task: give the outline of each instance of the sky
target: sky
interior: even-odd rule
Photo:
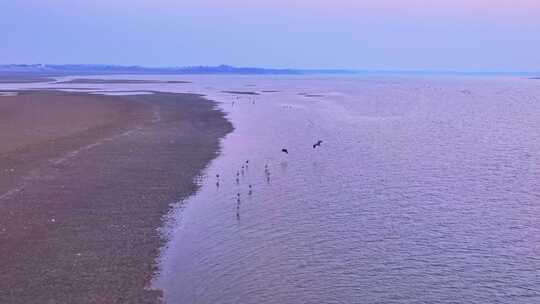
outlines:
[[[0,64],[19,63],[43,63],[54,64],[77,63],[157,66],[226,65],[287,68],[344,68],[370,70],[418,70],[526,72],[540,72],[540,0],[232,0],[0,0]]]

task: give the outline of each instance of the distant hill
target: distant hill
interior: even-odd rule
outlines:
[[[8,65],[0,65],[0,73],[28,73],[48,75],[67,75],[110,74],[176,74],[180,75],[185,74],[246,74],[244,75],[257,74],[292,75],[301,74],[350,74],[356,72],[347,70],[311,70],[289,69],[275,69],[244,67],[235,67],[227,65],[213,66],[173,67],[150,67],[134,66],[102,65],[73,64],[61,65],[36,64],[12,64]]]
[[[394,71],[388,70],[376,71],[345,69],[281,69],[246,67],[236,67],[228,65],[212,66],[170,67],[153,67],[110,65],[82,64],[66,64],[62,65],[46,64],[9,64],[5,65],[0,65],[0,74],[19,75],[28,75],[30,74],[44,76],[81,75],[134,74],[164,74],[175,75],[220,74],[257,75],[295,75],[318,74],[333,75],[348,74],[377,75],[396,74],[427,75],[436,75],[440,74],[449,75],[474,75],[493,76],[497,75],[520,76],[538,78],[540,73],[522,72],[466,72],[444,71]]]

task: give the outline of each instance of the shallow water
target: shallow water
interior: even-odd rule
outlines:
[[[163,289],[167,303],[540,303],[540,82],[521,78],[433,77],[180,76],[163,76],[158,79],[191,80],[193,84],[97,85],[88,86],[122,91],[137,89],[204,93],[219,103],[237,129],[224,139],[222,153],[205,172],[198,194],[179,205],[169,224],[170,241],[162,256],[162,271],[154,286]],[[272,91],[257,96],[229,94],[224,91]],[[324,142],[316,150],[311,146],[319,139]],[[136,76],[143,80],[157,77]],[[282,153],[281,148],[288,148],[289,154]]]
[[[525,79],[479,78],[433,78],[267,77],[243,78],[229,79],[198,79],[194,83],[209,85],[205,89],[228,113],[237,130],[223,141],[223,153],[207,170],[200,192],[177,211],[169,245],[163,254],[162,273],[155,284],[164,290],[168,303],[539,303],[540,297],[540,83]],[[216,93],[223,89],[252,91],[277,90],[260,96],[236,96]],[[321,138],[322,147],[313,149],[311,145]],[[279,152],[283,147],[289,150],[289,155]],[[240,172],[248,159],[249,167]],[[241,193],[238,210],[237,193]],[[216,175],[220,175],[218,188]]]

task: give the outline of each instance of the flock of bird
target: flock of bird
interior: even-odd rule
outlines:
[[[249,160],[246,160],[242,165],[240,169],[236,173],[235,179],[236,185],[240,185],[240,180],[245,174],[249,167]],[[240,220],[241,198],[241,193],[237,191],[236,196],[236,216],[238,220]],[[265,164],[264,172],[266,179],[267,183],[270,183],[270,172],[268,164]],[[314,149],[322,146],[323,140],[319,140],[312,145],[313,150]],[[220,174],[216,174],[216,185],[219,189],[220,185]],[[250,197],[253,193],[253,187],[250,183],[248,186],[248,194]],[[241,98],[238,96],[233,96],[236,98],[231,102],[231,106],[235,106],[235,101]],[[282,153],[289,154],[289,150],[286,148],[282,148],[281,151]],[[252,100],[252,104],[255,104],[255,100]]]
[[[249,160],[246,160],[241,166],[239,170],[237,170],[235,177],[235,181],[236,185],[240,185],[241,178],[245,176],[245,175],[249,169]],[[241,193],[237,191],[236,196],[236,216],[237,220],[240,220],[241,198]],[[265,164],[264,173],[267,183],[270,183],[270,170],[268,164]],[[221,175],[216,173],[216,187],[219,188],[220,186],[220,181]],[[323,142],[322,140],[318,140],[317,142],[312,145],[313,149],[320,147]],[[253,185],[248,183],[248,196],[251,196],[253,193]],[[289,154],[288,149],[284,148],[281,151],[284,153]]]

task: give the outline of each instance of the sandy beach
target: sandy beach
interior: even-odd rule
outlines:
[[[157,268],[156,259],[165,240],[158,230],[171,206],[192,194],[198,188],[194,180],[219,151],[219,139],[232,131],[232,126],[212,102],[198,95],[165,93],[156,93],[151,95],[109,96],[53,91],[22,91],[16,96],[0,96],[0,245],[0,303],[158,303],[162,293],[158,290],[149,290],[148,286]]]

